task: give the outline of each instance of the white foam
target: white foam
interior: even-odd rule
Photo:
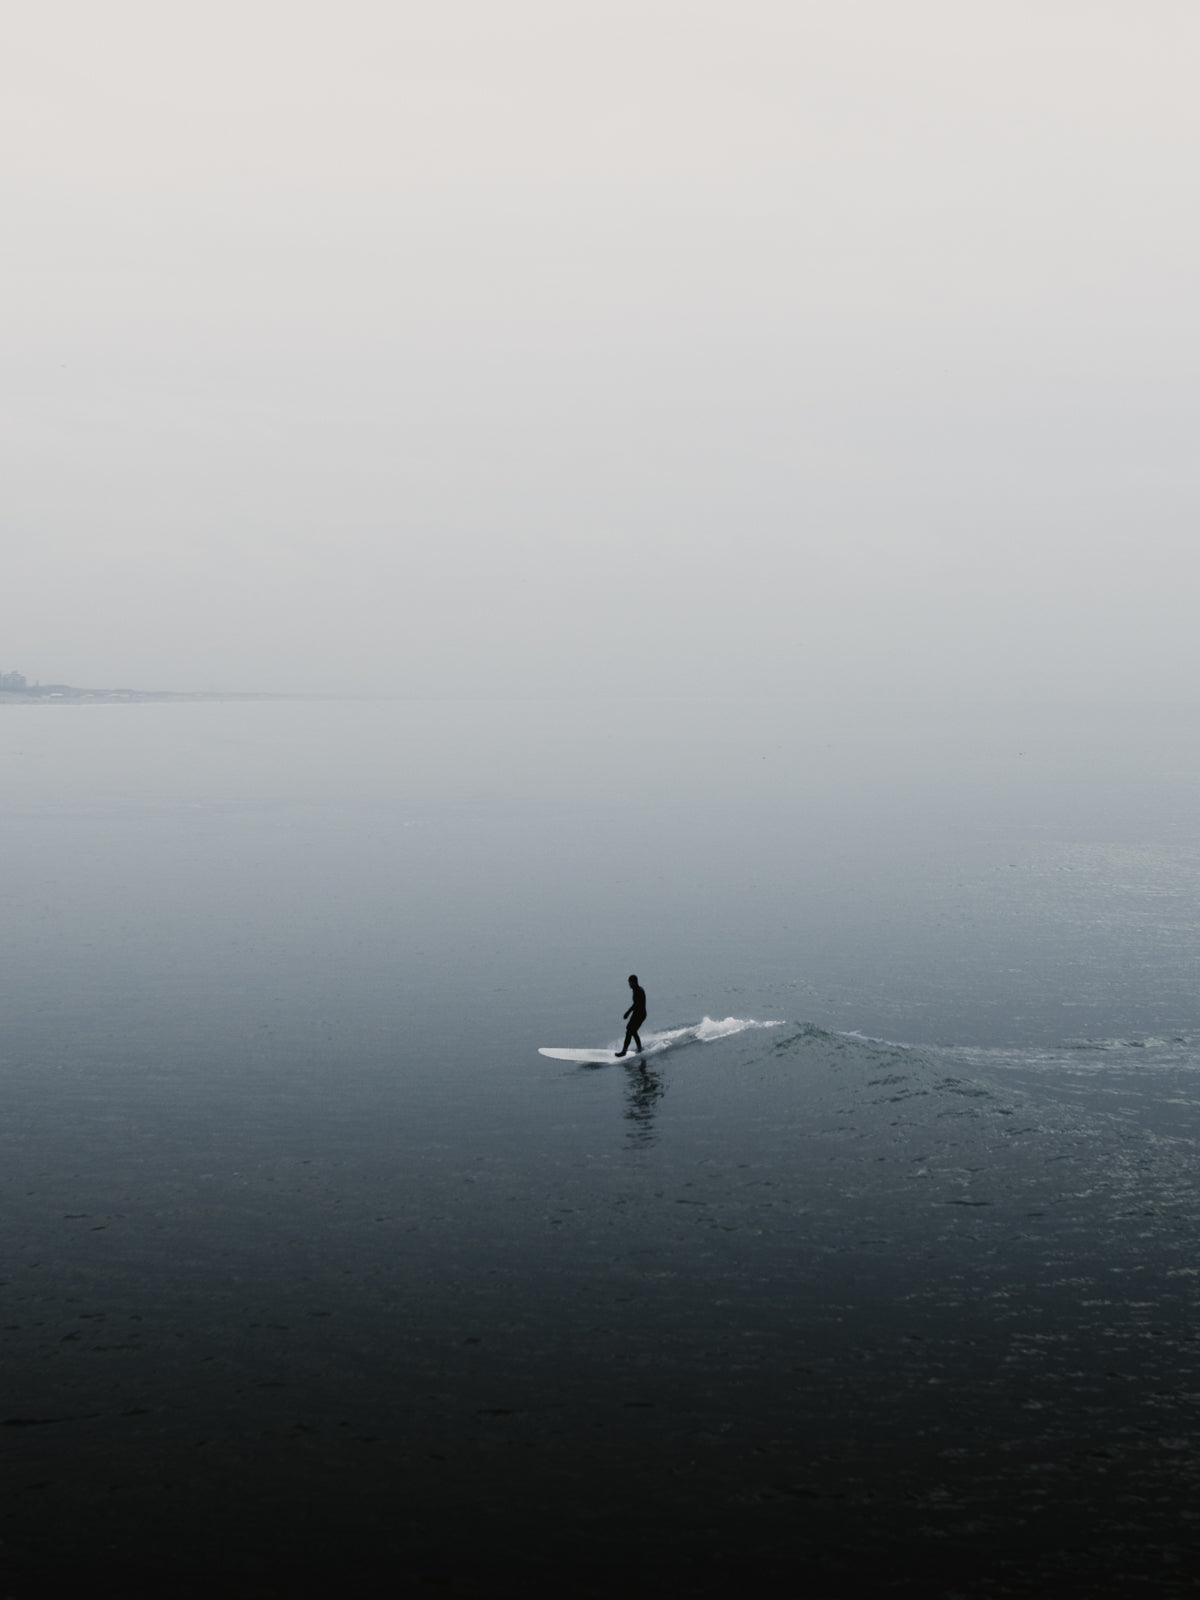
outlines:
[[[705,1042],[734,1035],[743,1031],[760,1028],[769,1028],[783,1025],[782,1019],[761,1021],[754,1019],[742,1019],[730,1016],[720,1020],[715,1020],[705,1016],[697,1028],[697,1037]]]
[[[747,1030],[773,1027],[783,1025],[779,1020],[762,1021],[732,1017],[717,1020],[705,1015],[699,1023],[660,1032],[642,1032],[643,1050],[657,1052],[670,1047],[694,1041],[707,1043],[730,1037]]]

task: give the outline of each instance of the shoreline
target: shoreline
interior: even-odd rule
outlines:
[[[0,705],[123,703],[158,703],[299,700],[314,698],[303,694],[278,694],[259,692],[216,691],[210,692],[188,691],[144,691],[127,689],[91,690],[62,686],[50,686],[21,690],[0,690]]]

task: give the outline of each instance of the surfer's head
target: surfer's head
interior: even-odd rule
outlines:
[[[628,983],[632,986],[636,986],[638,982],[636,974],[630,974],[628,978]]]

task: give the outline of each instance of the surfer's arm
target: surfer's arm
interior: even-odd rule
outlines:
[[[633,1007],[631,1006],[623,1015],[623,1020],[628,1018],[631,1014]]]

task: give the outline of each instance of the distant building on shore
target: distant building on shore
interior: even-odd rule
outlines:
[[[17,690],[25,690],[28,686],[26,678],[18,672],[0,673],[0,689]]]

